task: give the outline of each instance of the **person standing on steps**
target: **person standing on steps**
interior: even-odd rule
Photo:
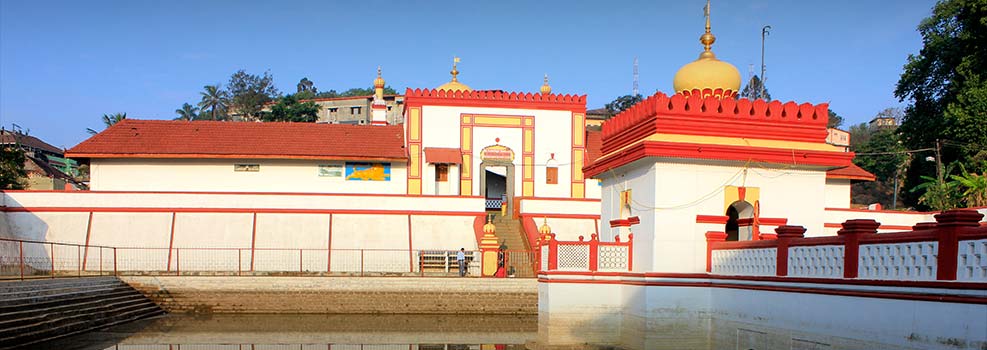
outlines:
[[[457,254],[457,261],[459,269],[459,273],[460,277],[464,277],[466,273],[465,248],[461,248],[459,252]]]

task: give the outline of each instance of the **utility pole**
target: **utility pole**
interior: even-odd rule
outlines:
[[[632,90],[633,96],[635,96],[639,95],[639,81],[638,62],[638,58],[636,57],[634,58],[633,69],[633,83]]]
[[[760,88],[758,92],[758,98],[763,98],[765,94],[765,82],[766,80],[765,75],[765,71],[766,67],[764,62],[765,56],[765,40],[766,36],[770,34],[771,26],[766,24],[762,29],[761,52],[761,63]]]

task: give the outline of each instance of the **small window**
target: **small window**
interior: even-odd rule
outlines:
[[[318,177],[343,177],[343,166],[340,164],[323,164],[318,166]]]
[[[351,115],[357,115],[361,114],[361,107],[351,107]]]
[[[388,105],[390,106],[387,106],[387,111],[391,111],[392,110],[392,106]]]
[[[448,172],[449,168],[448,164],[435,164],[435,180],[438,182],[448,182]]]
[[[234,167],[234,171],[237,172],[259,172],[260,167],[259,164],[235,164]]]
[[[558,168],[556,167],[547,167],[546,170],[546,183],[549,184],[558,184]]]
[[[338,107],[332,107],[328,109],[328,110],[331,115],[336,115],[338,111]]]

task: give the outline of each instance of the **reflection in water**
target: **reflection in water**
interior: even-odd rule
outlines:
[[[537,316],[487,315],[218,315],[196,316],[170,315],[162,317],[130,323],[45,344],[39,348],[63,350],[134,349],[359,349],[525,349],[524,344],[536,338]]]

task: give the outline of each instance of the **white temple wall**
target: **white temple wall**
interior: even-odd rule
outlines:
[[[825,194],[826,198],[825,205],[826,208],[850,208],[851,202],[851,180],[847,179],[831,179],[827,178],[826,183]]]
[[[571,198],[572,115],[570,111],[440,106],[422,106],[422,148],[438,147],[445,148],[460,148],[462,134],[460,128],[462,115],[527,116],[534,116],[534,165],[533,169],[534,181],[534,196],[539,197]],[[500,138],[500,144],[511,148],[515,154],[515,195],[522,196],[522,169],[523,137],[521,128],[510,127],[474,126],[471,141],[473,155],[472,170],[474,195],[479,193],[479,176],[480,152],[484,147],[497,144],[496,139]],[[558,184],[546,184],[545,166],[553,154],[559,169]],[[423,176],[424,182],[434,181],[434,177]]]
[[[2,193],[4,210],[0,214],[9,225],[12,238],[49,242],[84,244],[94,245],[164,249],[168,248],[279,249],[328,249],[330,244],[330,214],[332,218],[331,249],[392,249],[401,250],[416,249],[473,249],[477,247],[474,220],[485,213],[483,199],[472,197],[384,196],[295,194],[175,193],[129,192],[56,192],[15,191]]]
[[[633,256],[633,271],[657,271],[657,262],[651,258],[657,256],[666,249],[666,245],[659,243],[659,237],[665,235],[666,224],[660,221],[657,216],[658,212],[651,208],[655,202],[657,194],[657,175],[654,162],[638,161],[598,176],[603,182],[603,188],[601,202],[600,234],[603,241],[613,241],[615,236],[627,237],[632,231],[634,235]],[[609,220],[626,218],[631,216],[638,216],[641,222],[629,228],[609,228]],[[632,189],[632,202],[629,212],[625,208],[622,217],[620,194],[624,189]],[[665,257],[670,260],[676,257]],[[661,231],[656,230],[657,226]]]
[[[406,163],[390,162],[390,181],[358,181],[345,179],[345,169],[342,177],[319,177],[319,165],[331,164],[345,166],[346,161],[310,160],[221,159],[91,159],[91,189],[97,191],[180,191],[289,192],[352,193],[396,194],[406,193]],[[234,172],[234,164],[256,164],[260,166],[257,172]]]

